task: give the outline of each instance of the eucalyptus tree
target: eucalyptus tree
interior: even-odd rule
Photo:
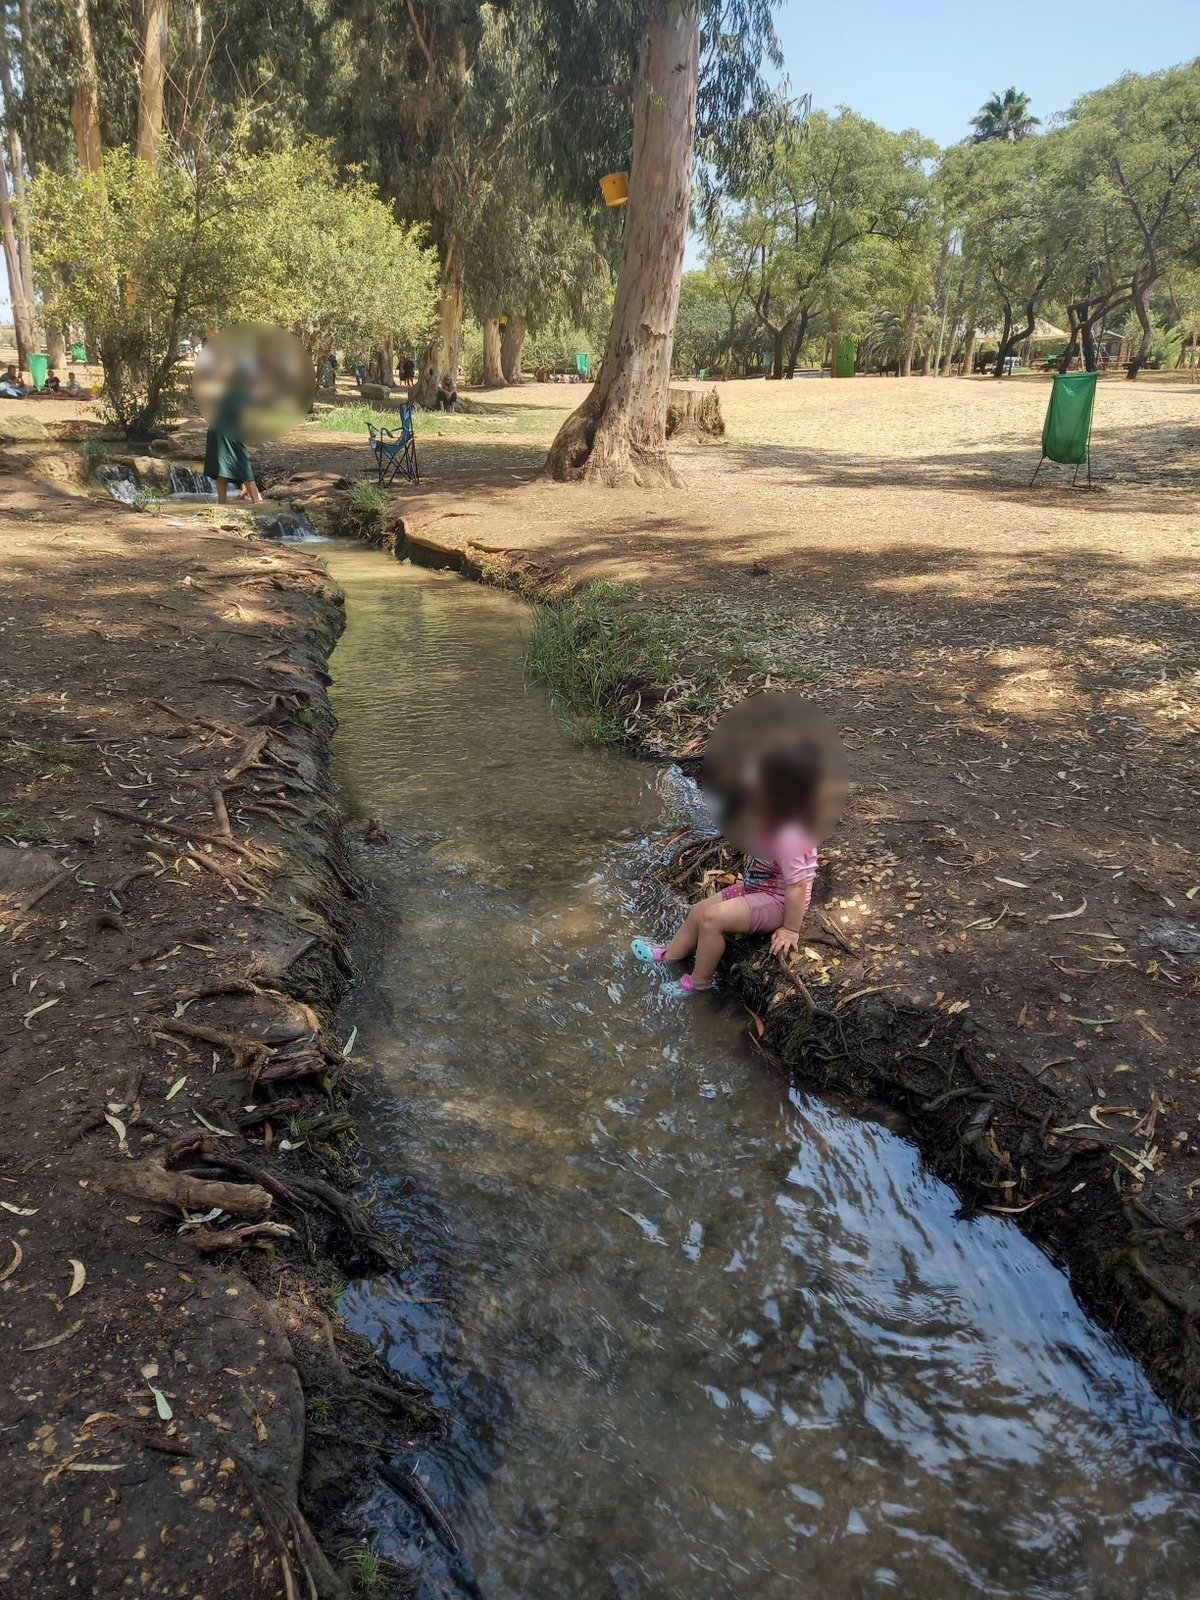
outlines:
[[[629,151],[629,191],[613,317],[598,379],[579,408],[565,421],[549,452],[547,467],[552,477],[606,482],[674,482],[665,447],[667,398],[697,143],[717,171],[745,152],[746,113],[765,105],[767,94],[760,70],[764,57],[781,62],[772,18],[773,0],[539,0],[547,63],[564,92],[563,154],[550,163],[551,181],[570,182],[570,160],[576,171],[617,135]]]

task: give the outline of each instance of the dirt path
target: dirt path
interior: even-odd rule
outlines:
[[[305,1516],[332,1548],[349,1495],[360,1493],[365,1463],[340,1440],[375,1428],[386,1391],[364,1391],[349,1370],[367,1368],[329,1320],[336,1281],[388,1249],[328,1182],[348,1148],[335,1088],[345,1069],[322,1024],[341,978],[339,925],[346,916],[326,767],[331,720],[323,684],[324,657],[340,625],[337,598],[312,559],[212,522],[140,515],[83,495],[74,452],[38,441],[6,447],[0,466],[0,622],[4,708],[0,726],[0,1328],[8,1381],[0,1388],[0,1437],[7,1490],[0,1503],[0,1589],[15,1600],[123,1594],[254,1598],[347,1592],[319,1549]],[[413,1398],[395,1394],[397,1440],[412,1429]],[[306,1391],[324,1404],[306,1420]]]
[[[1099,491],[1070,490],[1063,469],[1050,467],[1030,490],[1048,383],[863,379],[722,385],[728,442],[679,451],[680,489],[656,495],[558,487],[537,477],[543,445],[578,392],[539,386],[476,399],[478,414],[420,424],[424,484],[391,494],[386,517],[428,546],[464,554],[486,575],[523,577],[544,595],[599,576],[639,584],[654,617],[671,621],[678,647],[672,682],[628,684],[628,736],[664,753],[693,753],[724,703],[762,683],[803,688],[837,719],[853,757],[852,809],[826,856],[822,910],[839,934],[809,944],[802,967],[809,985],[840,1008],[866,989],[937,1023],[951,1051],[970,1051],[976,1078],[946,1082],[952,1118],[934,1080],[876,1071],[872,1084],[927,1120],[935,1101],[942,1164],[981,1162],[978,1198],[1021,1216],[1060,1249],[1087,1237],[1076,1279],[1095,1278],[1091,1304],[1124,1328],[1168,1392],[1190,1409],[1200,1408],[1194,1227],[1200,1219],[1200,1088],[1192,1061],[1200,937],[1197,789],[1197,491],[1200,487],[1200,387],[1167,379],[1100,385],[1093,448]],[[318,467],[357,476],[368,462],[359,440],[319,427],[300,430],[275,455],[281,469]],[[983,1102],[1000,1106],[983,1135],[974,1123]]]

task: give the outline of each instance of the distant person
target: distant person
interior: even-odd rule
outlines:
[[[0,378],[0,397],[18,399],[25,397],[25,390],[20,383],[17,369],[11,363]]]
[[[60,379],[55,373],[51,373],[47,379],[45,387],[48,394],[56,397],[60,394],[62,387]]]
[[[63,391],[65,395],[75,399],[88,399],[92,398],[91,391],[81,386],[74,371],[69,371],[67,375],[67,381]]]
[[[459,398],[457,386],[453,377],[448,373],[443,376],[435,396],[435,409],[451,412],[456,410]]]
[[[206,437],[204,473],[216,482],[218,503],[227,504],[229,482],[238,483],[241,497],[255,504],[260,503],[262,498],[254,477],[254,471],[243,437],[243,418],[248,398],[240,371],[235,376],[218,404]]]
[[[416,378],[416,368],[413,356],[410,352],[404,356],[401,370],[403,383],[412,384]]]

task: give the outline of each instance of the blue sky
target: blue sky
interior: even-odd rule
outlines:
[[[1031,96],[1033,114],[1047,121],[1082,92],[1105,85],[1127,71],[1148,73],[1200,55],[1200,13],[1194,0],[1144,0],[1133,6],[1108,0],[1009,0],[997,6],[970,0],[782,0],[777,22],[793,91],[812,94],[814,106],[831,109],[842,103],[893,130],[912,127],[941,144],[953,143],[968,134],[970,119],[990,93],[1013,85]]]

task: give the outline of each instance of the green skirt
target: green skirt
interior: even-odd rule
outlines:
[[[219,478],[243,484],[254,481],[254,473],[246,447],[239,439],[210,427],[207,433],[204,472],[210,478]]]

